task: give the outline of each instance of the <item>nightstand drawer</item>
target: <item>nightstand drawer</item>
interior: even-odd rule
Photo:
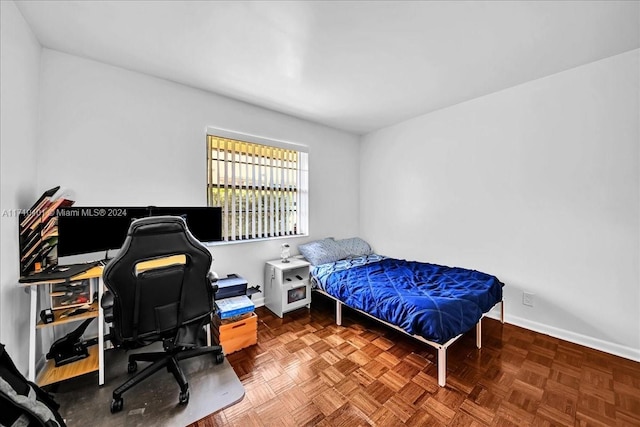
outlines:
[[[257,343],[257,316],[253,311],[250,315],[234,322],[221,321],[218,316],[214,316],[213,320],[212,337],[214,343],[222,346],[225,354],[229,354]]]

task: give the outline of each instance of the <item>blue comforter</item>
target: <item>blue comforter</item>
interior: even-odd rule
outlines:
[[[315,267],[312,272],[314,279],[323,290],[349,306],[366,312],[375,317],[398,326],[407,332],[441,344],[471,329],[480,319],[483,313],[487,312],[498,302],[502,300],[502,283],[495,277],[478,271],[382,257],[374,255],[360,259],[340,261]]]

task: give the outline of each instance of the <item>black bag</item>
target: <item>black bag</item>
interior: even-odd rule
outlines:
[[[15,425],[20,426],[66,427],[64,421],[58,412],[59,405],[55,402],[51,396],[35,384],[27,380],[17,369],[5,349],[4,345],[0,344],[0,425],[10,427]]]

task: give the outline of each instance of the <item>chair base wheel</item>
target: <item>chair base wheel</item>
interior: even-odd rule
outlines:
[[[217,353],[215,356],[215,362],[216,364],[220,364],[223,363],[224,359],[224,354],[222,353]]]
[[[188,388],[185,392],[181,392],[179,396],[179,404],[181,405],[185,405],[188,403],[189,399],[189,392]]]
[[[115,413],[120,412],[123,408],[123,399],[121,398],[117,399],[113,398],[111,402],[110,409],[111,413]]]
[[[127,367],[127,371],[129,374],[133,373],[137,371],[137,363],[136,361],[132,361],[130,362],[129,362]]]

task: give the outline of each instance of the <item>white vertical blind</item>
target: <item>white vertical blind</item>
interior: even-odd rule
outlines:
[[[269,208],[268,212],[269,216],[269,230],[268,237],[273,237],[276,233],[275,231],[274,212],[276,209],[275,191],[276,191],[275,185],[274,172],[275,166],[274,151],[273,147],[269,147],[267,151],[268,151],[269,163],[270,166],[268,170],[269,176],[269,186],[270,191],[267,192],[269,200]]]
[[[308,226],[308,154],[294,149],[265,145],[223,137],[208,135],[207,174],[208,205],[222,207],[223,217],[223,240],[231,241],[305,234]]]
[[[252,188],[250,192],[251,196],[250,204],[253,209],[255,209],[259,206],[257,205],[256,184],[256,163],[257,159],[256,154],[256,146],[252,143],[250,147],[251,155],[251,184]],[[251,234],[250,238],[256,238],[257,234],[257,228],[256,217],[259,213],[256,215],[251,215]]]
[[[230,191],[231,202],[230,206],[231,216],[230,223],[231,225],[229,229],[231,233],[230,238],[232,240],[236,240],[236,232],[238,229],[236,220],[236,216],[241,213],[236,209],[237,205],[236,202],[236,191],[237,187],[236,182],[236,171],[238,163],[236,156],[236,145],[232,141],[230,145],[231,147],[231,161],[229,165],[231,170]]]
[[[227,187],[229,171],[230,159],[228,158],[229,154],[227,147],[227,140],[222,140],[224,141],[220,141],[223,145],[222,154],[224,159],[222,164],[224,173],[223,174],[222,182],[221,182],[223,190],[221,195],[222,199],[221,200],[224,214],[223,217],[223,231],[228,230],[230,226],[229,221],[229,211],[228,194]]]
[[[307,234],[309,229],[308,218],[308,202],[309,192],[308,169],[308,153],[304,152],[299,152],[298,155],[297,178],[298,186],[296,192],[296,199],[298,203],[298,225],[297,234]]]

